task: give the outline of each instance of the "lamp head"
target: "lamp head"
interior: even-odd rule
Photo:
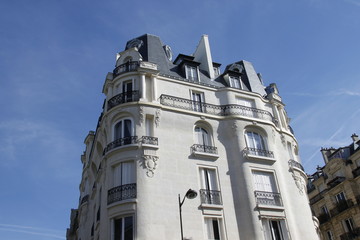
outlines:
[[[197,197],[197,192],[195,190],[189,189],[186,193],[186,195],[185,193],[186,198],[191,199],[193,199]]]

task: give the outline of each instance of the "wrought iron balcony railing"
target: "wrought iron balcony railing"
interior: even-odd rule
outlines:
[[[354,206],[354,204],[352,200],[344,200],[339,202],[338,202],[334,208],[330,210],[330,213],[332,217],[340,213],[353,206]]]
[[[326,222],[331,218],[329,214],[324,213],[322,214],[317,217],[319,221],[320,224],[322,224]]]
[[[84,204],[84,203],[88,202],[89,198],[89,197],[88,193],[87,195],[83,196],[80,202],[80,205]]]
[[[108,105],[107,110],[109,110],[114,107],[121,104],[130,102],[134,102],[139,101],[139,91],[137,90],[133,91],[131,91],[118,94],[113,97],[109,100],[108,101]]]
[[[127,184],[115,187],[109,190],[108,191],[108,197],[107,201],[109,205],[110,204],[119,201],[136,198],[136,183],[130,183],[132,184]]]
[[[291,167],[295,167],[301,169],[303,172],[304,170],[304,169],[302,165],[298,162],[292,159],[291,158],[288,162],[289,166]]]
[[[114,78],[122,73],[134,71],[139,67],[139,61],[131,61],[127,62],[118,66],[113,70],[113,74]]]
[[[345,181],[345,177],[340,176],[337,176],[333,179],[331,180],[326,184],[330,187],[328,188],[332,188],[344,181]]]
[[[353,175],[354,179],[355,178],[360,175],[360,167],[357,168],[352,171]]]
[[[157,147],[158,143],[158,138],[156,137],[146,136],[142,136],[144,137],[140,137],[142,138],[138,140],[143,144],[152,145],[156,145]]]
[[[252,155],[266,157],[270,158],[274,158],[274,153],[271,151],[263,149],[259,149],[255,148],[245,147],[244,150],[243,149],[245,155]]]
[[[270,112],[263,110],[235,104],[221,105],[217,105],[209,104],[197,101],[176,97],[162,94],[160,97],[160,103],[163,105],[181,109],[192,111],[205,113],[218,116],[222,116],[239,115],[254,118],[270,121],[277,125],[279,124],[277,122]]]
[[[221,192],[216,190],[214,190],[200,189],[200,195],[201,203],[207,204],[222,205]]]
[[[213,154],[217,154],[217,147],[204,145],[200,144],[195,144],[191,146],[191,147],[192,152],[197,152]]]
[[[281,197],[280,193],[272,192],[259,191],[255,191],[256,204],[257,203],[258,205],[262,205],[279,206],[283,206]]]
[[[132,136],[128,137],[120,138],[108,144],[106,148],[104,150],[103,154],[104,154],[109,151],[115,148],[122,146],[133,144],[137,144],[138,137],[136,136]]]
[[[327,189],[324,190],[318,194],[314,196],[314,197],[309,200],[310,205],[311,205],[322,199],[327,191],[329,190]]]
[[[340,239],[343,240],[351,240],[360,239],[360,228],[356,228],[352,229],[352,230],[341,235],[340,234]]]

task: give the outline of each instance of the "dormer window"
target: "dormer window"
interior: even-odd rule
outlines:
[[[186,70],[186,79],[188,79],[194,81],[198,81],[198,71],[197,67],[187,65],[185,66]]]
[[[215,77],[219,76],[220,74],[220,69],[217,67],[215,67],[213,68]]]
[[[240,78],[240,77],[229,76],[230,87],[241,89],[243,89],[242,84]]]

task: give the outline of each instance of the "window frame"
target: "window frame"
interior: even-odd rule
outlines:
[[[113,141],[124,138],[128,138],[129,137],[135,136],[135,129],[133,119],[129,117],[125,117],[120,119],[113,124],[113,136],[112,134]],[[130,121],[130,135],[128,136],[125,135],[125,121]],[[121,124],[121,130],[119,134],[117,131],[117,127],[119,124],[120,122]],[[121,136],[118,136],[119,135]]]
[[[200,78],[199,75],[198,67],[196,66],[194,66],[186,64],[185,67],[185,75],[186,79],[193,81],[199,81]]]
[[[235,76],[229,76],[229,79],[230,87],[243,90],[243,85],[241,79],[241,77]]]
[[[223,218],[219,217],[208,216],[204,216],[204,239],[209,240],[220,240],[225,239],[225,233],[223,223]],[[216,221],[217,226],[217,230],[218,231],[214,232],[214,221]],[[212,229],[212,233],[210,235],[212,236],[209,236],[210,230],[209,232],[210,228]],[[211,221],[211,226],[208,225],[209,221]],[[214,238],[217,237],[219,238]],[[218,236],[215,236],[216,235]]]
[[[134,240],[135,238],[135,216],[132,214],[129,215],[119,216],[111,219],[111,239],[114,240]],[[125,238],[126,230],[125,226],[126,224],[126,218],[131,218],[132,223],[131,221],[132,226],[131,231],[132,229],[131,235],[131,239],[127,238]],[[118,221],[121,220],[121,230],[119,234],[121,235],[120,238],[117,238],[116,229],[117,231],[116,221]]]

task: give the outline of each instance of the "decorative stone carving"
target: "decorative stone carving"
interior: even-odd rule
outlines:
[[[155,115],[155,123],[157,127],[159,126],[160,122],[161,109],[157,109]]]
[[[293,173],[292,175],[295,181],[295,183],[297,187],[299,190],[300,195],[304,195],[304,194],[306,191],[306,183],[302,176],[297,176],[297,175]]]
[[[280,138],[281,136],[281,141],[284,146],[286,145],[286,142],[285,137],[282,133],[281,135]]]
[[[237,132],[238,128],[237,121],[234,121],[231,127],[233,131],[234,136],[237,136]]]
[[[147,171],[146,173],[148,177],[152,177],[154,176],[154,172],[156,168],[157,164],[158,158],[157,156],[145,155],[143,156],[144,162],[144,166],[146,167]]]
[[[145,107],[141,106],[139,108],[139,119],[140,125],[141,127],[144,122],[144,108]]]

